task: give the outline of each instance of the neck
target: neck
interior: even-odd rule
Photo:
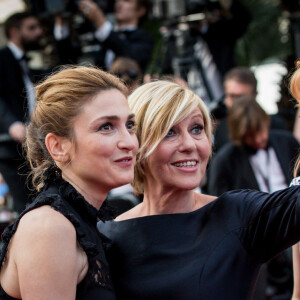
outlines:
[[[185,213],[193,211],[196,207],[196,203],[193,190],[181,190],[177,189],[169,190],[157,189],[149,188],[145,187],[145,190],[143,204],[143,214],[146,215],[169,214],[180,213]]]
[[[20,42],[21,41],[14,39],[12,39],[9,41],[19,48],[25,53],[25,49],[24,48]]]
[[[73,174],[69,174],[68,172],[63,172],[62,175],[63,179],[70,183],[85,199],[86,201],[97,209],[99,210],[107,196],[109,190],[105,190],[99,186],[99,184],[91,182],[86,182],[81,179],[77,177]]]

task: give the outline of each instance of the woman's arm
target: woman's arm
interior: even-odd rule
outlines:
[[[294,282],[294,286],[292,300],[300,300],[300,258],[299,247],[299,243],[298,243],[293,246],[293,264]]]
[[[63,215],[49,207],[45,206],[27,213],[21,220],[15,237],[12,252],[17,270],[20,290],[20,294],[23,300],[36,300],[40,299],[47,300],[74,300],[76,296],[76,287],[82,276],[82,270],[85,269],[83,264],[82,253],[77,247],[76,232],[72,224]]]

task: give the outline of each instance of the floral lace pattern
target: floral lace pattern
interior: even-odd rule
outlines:
[[[63,214],[73,225],[77,234],[77,239],[79,244],[87,255],[89,266],[87,274],[83,281],[78,285],[77,292],[80,288],[80,294],[84,295],[84,291],[91,287],[101,287],[107,289],[112,290],[112,285],[108,266],[106,260],[101,239],[102,237],[97,230],[96,226],[98,218],[105,219],[111,219],[113,211],[105,205],[99,211],[85,200],[75,189],[72,185],[62,179],[61,175],[56,172],[54,174],[47,176],[48,179],[42,191],[26,208],[18,218],[15,223],[6,228],[2,236],[3,246],[1,251],[0,260],[1,266],[5,258],[9,243],[12,237],[16,231],[20,220],[22,216],[31,210],[44,205],[48,205]]]

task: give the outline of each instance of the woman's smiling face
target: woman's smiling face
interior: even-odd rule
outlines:
[[[100,185],[107,189],[114,188],[128,183],[133,180],[135,159],[138,148],[138,142],[135,133],[135,124],[134,117],[129,108],[125,96],[119,91],[115,89],[99,92],[91,101],[89,101],[83,106],[83,110],[75,120],[74,123],[75,144],[71,147],[70,153],[71,161],[68,167],[71,172],[78,178],[83,181]]]
[[[204,129],[204,123],[202,114],[198,106],[183,120],[172,127],[167,134],[147,160],[146,169],[146,183],[151,189],[151,185],[155,184],[167,189],[176,189],[191,190],[198,187],[205,173],[207,164],[211,151],[211,147]]]

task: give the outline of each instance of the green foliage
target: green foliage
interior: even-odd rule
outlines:
[[[238,41],[236,48],[236,59],[238,64],[248,66],[261,63],[268,59],[277,59],[284,60],[293,53],[291,38],[288,34],[283,35],[279,28],[283,21],[287,22],[287,17],[284,17],[283,9],[278,0],[243,0],[244,5],[249,9],[252,15],[252,20],[245,35]]]

